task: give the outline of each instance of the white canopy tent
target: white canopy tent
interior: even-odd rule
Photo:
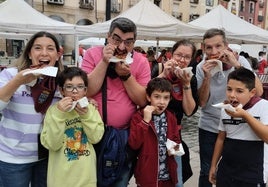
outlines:
[[[136,40],[135,45],[136,46],[147,47],[151,47],[151,46],[155,47],[159,46],[160,47],[172,47],[174,45],[175,41],[163,40],[158,41],[154,40]],[[84,45],[88,45],[92,46],[103,45],[105,44],[105,38],[100,38],[90,37],[92,38],[87,38],[79,41],[78,43]]]
[[[24,33],[31,34],[42,30],[50,32],[56,34],[76,34],[75,25],[62,22],[54,20],[50,18],[39,12],[33,8],[27,3],[23,0],[7,0],[0,4],[0,30],[1,34],[7,33],[7,34],[11,35],[12,33],[16,34],[20,33],[20,34]]]
[[[195,38],[201,35],[205,32],[205,29],[201,29],[200,27],[192,26],[180,21],[172,16],[166,13],[153,3],[148,0],[140,0],[136,5],[128,9],[115,18],[120,17],[125,17],[130,19],[136,24],[137,28],[137,35],[138,39],[145,40],[143,39],[152,40],[176,40],[180,37],[184,37]],[[106,37],[111,23],[112,19],[102,23],[97,23],[92,25],[86,26],[77,26],[77,31],[84,34],[89,37],[96,37],[101,38]]]
[[[239,44],[247,43],[251,44],[254,43],[258,43],[267,44],[268,42],[268,31],[267,31],[248,22],[244,20],[233,14],[222,6],[223,5],[218,5],[209,12],[193,21],[189,22],[189,24],[194,26],[203,27],[204,29],[217,28],[225,30],[226,34],[227,37],[230,43],[241,43]]]

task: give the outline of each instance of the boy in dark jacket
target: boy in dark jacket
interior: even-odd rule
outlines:
[[[166,143],[168,139],[176,143],[175,150],[178,150],[180,141],[178,132],[180,127],[177,123],[175,115],[166,110],[167,107],[171,98],[172,85],[166,79],[160,78],[153,78],[148,84],[146,90],[146,96],[149,103],[145,108],[138,111],[132,117],[130,129],[130,135],[128,141],[131,148],[138,151],[138,160],[135,169],[134,175],[136,179],[136,182],[139,187],[175,187],[177,180],[177,165],[173,155],[171,153],[166,147]]]

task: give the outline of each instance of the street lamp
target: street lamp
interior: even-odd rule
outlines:
[[[106,0],[106,21],[111,19],[111,0]]]

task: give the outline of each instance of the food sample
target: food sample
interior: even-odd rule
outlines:
[[[116,48],[114,52],[114,56],[117,58],[121,59],[125,59],[128,53],[128,51],[127,50],[123,50],[123,51],[117,48]]]

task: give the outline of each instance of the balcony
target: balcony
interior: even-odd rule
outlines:
[[[47,0],[47,3],[50,4],[63,5],[64,5],[64,0]]]
[[[94,3],[90,1],[89,3],[89,1],[81,0],[80,0],[79,4],[79,8],[85,9],[94,10]]]

